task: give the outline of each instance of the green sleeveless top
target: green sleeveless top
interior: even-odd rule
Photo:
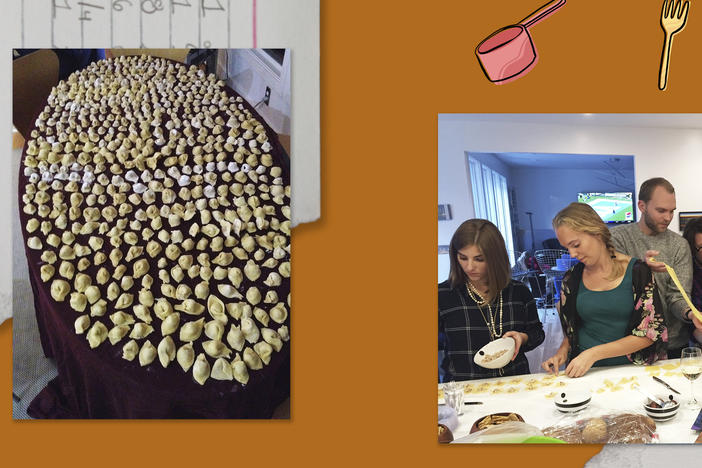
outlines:
[[[615,341],[631,334],[631,330],[626,329],[634,306],[634,301],[632,289],[632,267],[634,263],[633,257],[627,266],[626,272],[620,284],[615,289],[604,291],[591,291],[586,287],[581,279],[577,295],[576,306],[582,321],[582,325],[578,331],[578,354],[585,350],[598,345]],[[626,356],[618,356],[597,361],[592,367],[621,365],[630,363]]]

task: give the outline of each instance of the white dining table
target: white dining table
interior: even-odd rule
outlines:
[[[690,382],[681,374],[679,360],[656,361],[652,366],[628,365],[592,368],[581,378],[570,378],[561,373],[555,378],[545,373],[487,379],[464,381],[464,401],[481,401],[478,405],[463,405],[463,413],[458,416],[458,425],[453,432],[455,440],[467,436],[475,422],[490,414],[504,412],[520,414],[526,423],[541,429],[567,421],[617,412],[632,412],[645,414],[643,405],[646,398],[633,388],[635,383],[656,396],[667,398],[671,393],[681,404],[677,415],[669,421],[656,423],[657,443],[693,443],[699,434],[691,428],[700,410],[685,407],[691,396]],[[588,407],[575,415],[565,415],[556,409],[554,399],[559,392],[577,391],[591,391],[592,399]],[[674,393],[653,379],[654,374],[681,393],[680,395]],[[694,386],[698,401],[702,402],[702,383],[696,382]],[[444,384],[439,384],[439,404],[443,404],[442,392]]]

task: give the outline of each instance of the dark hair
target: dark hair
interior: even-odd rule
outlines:
[[[470,219],[461,224],[452,237],[449,248],[450,262],[450,268],[449,281],[452,288],[464,285],[468,279],[458,261],[458,251],[468,246],[474,245],[479,249],[484,258],[487,265],[488,301],[492,301],[502,289],[508,285],[511,278],[511,271],[508,256],[503,237],[497,227],[488,220],[480,219]]]
[[[697,252],[696,247],[694,241],[695,235],[702,232],[702,218],[697,218],[688,222],[685,227],[683,234],[683,236],[687,241],[690,247],[691,252],[694,258]]]
[[[653,192],[657,187],[661,186],[669,193],[674,194],[675,192],[674,188],[671,183],[664,178],[660,177],[655,177],[657,178],[652,178],[645,181],[641,184],[638,197],[638,200],[648,203],[650,200]]]

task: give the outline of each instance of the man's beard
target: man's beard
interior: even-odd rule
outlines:
[[[666,227],[662,232],[659,228],[658,224],[656,223],[648,216],[647,211],[643,211],[642,213],[644,218],[644,221],[647,227],[655,233],[659,233],[663,232],[668,228]]]

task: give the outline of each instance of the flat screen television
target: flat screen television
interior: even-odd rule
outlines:
[[[633,192],[586,192],[578,194],[578,202],[590,205],[598,214],[606,224],[623,224],[635,222],[636,213],[633,200]]]

